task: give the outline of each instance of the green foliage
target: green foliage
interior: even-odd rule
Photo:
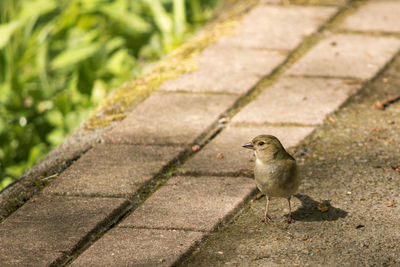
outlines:
[[[45,155],[51,149],[62,142],[88,115],[91,109],[102,101],[110,89],[136,77],[142,69],[144,64],[158,59],[178,46],[194,29],[210,16],[213,7],[218,0],[54,0],[14,0],[0,2],[0,189],[17,178]]]

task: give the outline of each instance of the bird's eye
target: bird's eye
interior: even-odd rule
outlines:
[[[263,141],[261,141],[257,144],[260,146],[261,146],[265,144]]]

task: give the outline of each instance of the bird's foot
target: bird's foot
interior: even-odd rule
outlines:
[[[291,215],[287,215],[289,216],[286,218],[287,223],[289,224],[294,222],[295,221]]]
[[[260,221],[264,223],[268,223],[272,222],[272,220],[270,216],[269,215],[265,215],[263,219]]]

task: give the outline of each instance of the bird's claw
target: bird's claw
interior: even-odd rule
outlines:
[[[292,216],[290,214],[286,219],[287,223],[289,224],[294,222],[294,220]]]
[[[260,221],[264,223],[268,223],[272,222],[272,220],[270,216],[269,215],[265,215],[263,219]]]

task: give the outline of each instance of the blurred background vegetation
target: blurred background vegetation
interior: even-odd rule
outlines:
[[[147,64],[155,61],[178,46],[198,27],[211,16],[213,11],[218,4],[219,0],[0,0],[0,190],[20,176],[37,162],[53,148],[61,143],[88,116],[90,111],[102,101],[109,90],[135,78]]]

